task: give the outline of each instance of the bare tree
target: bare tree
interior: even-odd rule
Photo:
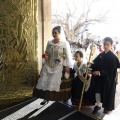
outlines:
[[[92,24],[104,22],[107,20],[106,14],[109,12],[107,11],[103,14],[104,13],[100,13],[93,17],[91,17],[92,5],[96,2],[100,0],[83,0],[83,4],[81,4],[81,8],[79,10],[76,6],[74,2],[73,1],[73,6],[72,10],[68,4],[66,4],[67,12],[65,13],[61,13],[63,14],[59,13],[56,9],[54,12],[52,16],[53,18],[52,22],[55,24],[55,23],[58,24],[62,25],[65,32],[66,36],[69,40],[74,40],[76,35],[81,34],[85,31],[90,24]]]

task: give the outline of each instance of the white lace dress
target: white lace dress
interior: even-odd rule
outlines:
[[[44,98],[42,94],[46,94],[44,92],[48,91],[50,92],[50,96],[47,92],[48,96],[47,94],[47,99],[53,99],[54,101],[54,97],[59,95],[58,94],[58,93],[67,92],[69,91],[70,93],[71,87],[71,83],[70,85],[71,80],[71,76],[67,79],[66,80],[63,76],[64,72],[63,73],[64,69],[64,66],[70,66],[69,63],[70,57],[68,56],[68,52],[71,50],[67,48],[68,43],[65,41],[66,42],[60,41],[59,43],[55,44],[54,44],[51,39],[51,41],[48,42],[46,49],[46,54],[48,55],[49,59],[47,60],[46,61],[44,65],[40,74],[40,79],[39,77],[38,82],[36,86],[36,89],[39,90],[39,94],[41,90],[42,91],[41,95],[38,96],[42,96],[40,97]],[[52,95],[52,93],[53,91],[54,93],[54,95]],[[55,94],[56,92],[57,94],[56,96]],[[63,95],[65,94],[61,94],[61,96]],[[56,98],[55,99],[56,101]]]

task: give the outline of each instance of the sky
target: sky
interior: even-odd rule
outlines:
[[[92,14],[88,15],[92,17],[95,16],[99,13],[104,13],[108,11],[109,11],[106,16],[107,17],[107,21],[104,23],[100,23],[92,25],[88,27],[89,32],[95,35],[103,37],[109,36],[112,37],[116,37],[120,38],[120,0],[97,0],[97,2],[95,2],[92,6],[91,13]],[[64,13],[68,12],[66,10],[66,4],[70,4],[69,5],[72,10],[73,6],[73,1],[74,1],[75,4],[77,8],[77,10],[80,10],[81,8],[81,6],[85,0],[57,0],[52,0],[52,13],[56,12],[55,11],[63,13]],[[92,0],[87,0],[90,1]]]

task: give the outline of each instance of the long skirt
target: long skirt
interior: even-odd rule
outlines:
[[[83,83],[78,76],[73,80],[72,89],[72,96],[71,100],[73,105],[79,105],[80,104],[81,94],[82,96]],[[89,90],[86,92],[84,92],[82,102],[82,106],[90,106],[94,105],[90,98]]]
[[[41,89],[39,90],[35,87],[33,91],[33,97],[41,98],[46,100],[57,101],[65,101],[69,99],[70,99],[71,95],[72,84],[73,76],[71,73],[69,79],[65,79],[64,74],[65,74],[65,70],[63,67],[63,73],[62,71],[63,75],[61,79],[61,81],[60,90],[58,92],[54,91],[45,90],[47,91],[45,91]]]

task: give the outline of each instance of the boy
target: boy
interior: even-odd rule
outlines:
[[[93,77],[95,81],[95,97],[97,105],[94,108],[93,113],[95,113],[99,110],[101,109],[101,102],[102,104],[102,105],[104,109],[104,113],[107,114],[108,112],[113,110],[114,108],[115,91],[116,87],[116,83],[115,79],[117,71],[117,67],[118,69],[120,66],[118,58],[116,56],[111,50],[113,42],[111,38],[110,37],[106,37],[105,39],[104,37],[104,52],[100,53],[93,61],[93,62],[92,66],[91,64]]]

